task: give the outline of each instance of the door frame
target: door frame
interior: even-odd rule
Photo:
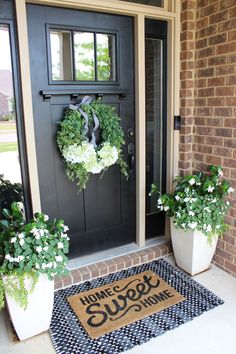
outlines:
[[[167,54],[168,58],[167,63],[167,70],[168,74],[167,83],[167,154],[166,187],[167,191],[171,191],[173,177],[178,174],[178,165],[179,155],[178,151],[179,139],[179,131],[173,131],[174,121],[174,115],[179,115],[179,84],[180,80],[179,76],[180,68],[180,2],[173,0],[164,0],[164,7],[160,8],[147,5],[143,5],[114,0],[67,0],[17,0],[15,3],[17,20],[20,66],[20,73],[22,85],[22,95],[25,129],[32,202],[33,212],[41,210],[35,140],[34,131],[30,67],[27,27],[27,20],[26,7],[27,3],[93,11],[112,14],[133,16],[134,20],[135,92],[135,116],[136,138],[136,244],[141,247],[145,245],[145,217],[146,185],[145,181],[146,167],[146,122],[145,118],[146,114],[145,101],[145,19],[147,18],[167,21],[168,25]],[[169,238],[169,226],[167,222],[165,236]]]

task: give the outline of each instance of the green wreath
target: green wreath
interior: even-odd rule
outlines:
[[[66,166],[66,174],[71,181],[76,181],[80,191],[85,188],[91,174],[103,173],[111,166],[115,164],[119,165],[121,171],[125,177],[128,177],[127,169],[127,165],[122,156],[122,147],[125,143],[123,131],[120,124],[120,119],[116,113],[114,108],[108,105],[104,104],[99,100],[91,102],[91,97],[85,96],[79,105],[70,105],[66,112],[63,120],[59,122],[59,129],[57,135],[57,143],[61,154],[64,159]],[[96,135],[99,135],[99,144],[97,141]],[[100,129],[100,134],[95,133]]]

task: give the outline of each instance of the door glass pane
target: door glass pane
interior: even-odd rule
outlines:
[[[96,34],[96,45],[97,67],[97,79],[100,81],[115,81],[116,79],[116,74],[115,51],[115,35],[105,34],[103,34],[99,33],[101,34]]]
[[[9,208],[11,203],[14,201],[22,201],[23,197],[22,187],[21,172],[19,160],[18,146],[16,122],[15,105],[13,83],[12,67],[10,43],[9,26],[0,24],[0,104],[0,219],[1,217],[1,208]]]
[[[50,38],[51,56],[52,80],[73,80],[73,76],[71,46],[71,33],[70,31],[50,29]]]
[[[129,2],[142,4],[146,5],[150,5],[158,7],[164,7],[164,0],[120,0],[123,1]]]
[[[162,167],[163,153],[162,148],[163,144],[162,140],[163,138],[162,133],[163,129],[162,124],[163,119],[162,114],[162,102],[163,68],[162,58],[163,44],[161,39],[146,38],[146,137],[147,141],[146,150],[146,176],[147,190],[150,191],[150,187],[154,180],[160,191],[162,187]],[[150,198],[148,196],[146,205],[147,213],[151,213],[156,212],[156,196]]]
[[[94,42],[94,34],[87,32],[74,32],[74,48],[75,64],[76,76],[76,80],[89,81],[95,81],[95,65]]]

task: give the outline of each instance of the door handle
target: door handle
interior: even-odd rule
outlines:
[[[134,168],[135,157],[134,156],[134,145],[133,143],[129,143],[128,146],[128,160],[129,174],[131,174]]]

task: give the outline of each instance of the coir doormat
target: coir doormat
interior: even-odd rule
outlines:
[[[152,338],[160,335],[167,331],[175,328],[182,324],[223,303],[221,299],[165,260],[161,259],[156,261],[131,268],[116,273],[65,289],[57,291],[55,294],[53,315],[50,330],[50,334],[57,354],[117,354],[130,349],[135,346],[146,342]],[[69,302],[73,295],[79,295],[79,299],[83,299],[84,303],[94,304],[95,297],[88,296],[93,289],[97,292],[99,288],[112,290],[112,284],[116,286],[115,282],[123,279],[126,286],[132,277],[138,277],[144,281],[146,290],[157,282],[160,278],[177,292],[176,296],[182,295],[185,299],[170,307],[166,308],[159,312],[156,312],[146,317],[101,336],[92,340],[72,308]],[[156,294],[162,293],[160,297],[156,298],[155,294],[147,295],[145,304],[157,301],[161,304],[164,300],[164,296],[170,300],[175,297],[168,297],[173,294],[170,289],[165,288]],[[104,320],[107,314],[102,313],[96,320]],[[105,293],[99,293],[99,296],[104,298],[99,300],[100,304],[105,298]],[[158,278],[153,279],[149,279],[150,274],[157,274]],[[99,314],[92,314],[90,318],[95,320],[94,316]],[[132,297],[134,293],[131,291],[128,295]],[[110,318],[111,318],[112,310],[115,311],[115,306],[111,310]],[[152,304],[147,309],[158,304]],[[144,287],[140,285],[140,291]]]
[[[105,285],[101,287],[97,288],[68,297],[68,300],[72,308],[77,315],[80,321],[91,338],[95,339],[107,333],[115,330],[167,308],[185,300],[185,298],[155,273],[151,271],[147,271],[127,278],[116,281],[109,285]]]

